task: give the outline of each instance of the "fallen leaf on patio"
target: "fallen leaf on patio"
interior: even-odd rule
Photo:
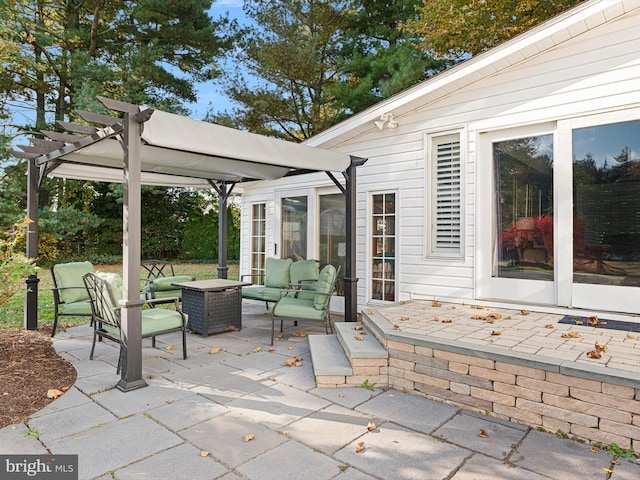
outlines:
[[[285,360],[284,363],[285,365],[290,367],[299,362],[302,362],[302,358],[296,356]]]
[[[636,336],[630,333],[628,333],[627,336],[627,338],[632,339],[636,339]]]
[[[394,325],[394,330],[400,330],[400,326],[398,325]]]
[[[591,325],[598,326],[602,326],[607,324],[607,322],[601,321],[599,321],[597,316],[590,316],[588,322]]]
[[[595,344],[595,348],[597,352],[602,353],[606,352],[608,349],[608,347],[606,346],[600,346],[598,342],[596,340]]]
[[[612,474],[613,472],[613,470],[608,468],[602,467],[602,471],[603,470],[609,474]]]
[[[374,312],[372,310],[368,310],[367,313],[368,315],[372,315]]]
[[[583,321],[579,320],[576,320],[575,323],[577,325],[583,325]]]
[[[501,332],[496,331],[492,331],[491,334],[493,336],[497,336],[501,335]]]
[[[260,347],[256,347],[253,351],[253,353],[257,353],[261,351],[263,349]]]
[[[489,438],[489,436],[487,432],[483,429],[480,429],[479,432],[479,436],[483,438]]]
[[[498,313],[491,313],[487,316],[490,318],[497,319],[501,319],[502,317],[502,315]]]
[[[255,439],[255,434],[246,434],[244,437],[244,441],[247,442],[251,441]]]
[[[367,426],[367,430],[370,431],[372,431],[376,429],[377,427],[377,425],[373,422],[369,422]]]
[[[302,366],[302,362],[300,361],[296,362],[294,364],[295,367],[300,367]]]
[[[344,393],[340,393],[338,396],[340,397],[338,398],[344,398],[345,396],[345,394]]]
[[[280,433],[282,435],[286,436],[288,435],[288,431],[284,430],[279,431],[277,432]]]
[[[172,345],[168,345],[166,348],[166,350],[170,351],[174,349],[174,346]]]
[[[275,382],[276,380],[276,378],[274,377],[270,377],[269,380]]]
[[[444,319],[443,318],[442,323],[452,323],[452,319]]]
[[[503,318],[506,320],[510,320],[513,318],[511,316],[507,316]]]
[[[200,456],[202,457],[206,457],[210,455],[210,452],[205,450],[204,450],[200,452]]]
[[[293,347],[288,347],[289,352],[290,351],[293,350]]]
[[[565,332],[560,336],[563,338],[581,338],[581,335],[577,332]]]
[[[359,453],[365,449],[365,442],[361,441],[361,443],[360,441],[355,449],[355,452],[358,453]]]
[[[549,329],[553,329],[555,328],[554,325],[550,324],[546,324],[548,325],[545,325],[545,328]]]
[[[593,453],[598,453],[599,451],[600,450],[595,447],[590,447],[590,451]]]
[[[589,351],[591,352],[587,352],[587,356],[591,358],[598,359],[600,359],[602,356],[599,352],[595,351]]]
[[[523,315],[528,315],[531,313],[527,310],[522,310],[519,312]]]
[[[268,350],[268,352],[274,352],[275,350],[275,348],[273,347],[269,347]]]
[[[355,338],[354,336],[355,340],[359,341],[363,341],[365,339],[361,336],[355,336]]]
[[[440,307],[443,305],[440,302],[436,301],[435,300],[432,304],[433,307]]]
[[[470,318],[476,320],[482,319],[481,318],[481,316],[476,314],[477,315],[474,315]]]
[[[478,305],[474,307],[477,309],[481,309],[479,310],[485,309],[485,306],[481,305]]]
[[[230,326],[226,327],[225,331],[236,331],[237,329],[237,327],[233,325],[228,325]]]
[[[210,349],[210,354],[213,355],[217,354],[222,349],[219,347],[214,347]]]
[[[440,320],[440,318],[436,316],[435,318],[434,316],[434,321],[439,322]]]
[[[363,330],[363,326],[362,325],[358,325],[353,327],[354,329],[355,330],[359,330],[357,331]]]
[[[60,390],[56,389],[49,389],[46,394],[47,398],[54,399],[56,399],[64,394],[65,393]]]
[[[402,318],[401,316],[401,321],[408,321],[409,319],[409,317],[407,316],[403,316]]]
[[[611,462],[611,464],[615,465],[619,465],[620,463],[619,461],[614,459],[614,460],[609,461]]]
[[[405,301],[400,301],[400,304],[403,305],[407,302]]]
[[[299,337],[305,337],[306,335],[306,333],[304,332],[297,332],[292,334],[294,335],[292,336]]]
[[[493,324],[494,322],[494,320],[492,319],[487,319],[486,322],[490,324]]]

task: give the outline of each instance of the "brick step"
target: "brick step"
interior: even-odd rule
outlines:
[[[388,359],[388,352],[378,341],[367,326],[350,322],[335,322],[335,327],[338,338],[352,365],[354,359]],[[354,330],[355,326],[362,326],[363,330]]]

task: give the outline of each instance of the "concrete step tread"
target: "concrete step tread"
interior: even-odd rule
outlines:
[[[388,358],[388,352],[378,341],[368,328],[364,324],[361,331],[353,329],[357,325],[361,325],[353,322],[335,322],[336,332],[345,351],[348,359],[367,358]],[[358,336],[362,340],[357,340]]]
[[[309,335],[308,337],[313,368],[315,376],[334,375],[343,375],[348,376],[353,374],[352,368],[342,346],[335,335]]]

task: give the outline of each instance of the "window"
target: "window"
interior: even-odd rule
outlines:
[[[372,195],[373,212],[372,219],[372,292],[371,296],[372,300],[396,301],[395,264],[396,208],[395,193],[384,193]]]
[[[308,216],[308,201],[306,196],[301,196],[297,197],[283,197],[281,203],[281,214],[282,224],[281,229],[282,247],[281,258],[290,258],[295,261],[307,258],[307,238]]]
[[[320,250],[318,259],[322,265],[331,264],[339,271],[338,278],[336,282],[336,293],[344,297],[344,284],[343,280],[346,266],[346,227],[345,196],[341,193],[336,194],[328,194],[319,196],[320,218],[319,243]]]
[[[262,283],[264,272],[266,244],[266,204],[262,203],[252,204],[251,250],[251,269],[252,281],[255,283]]]
[[[462,217],[461,194],[461,166],[462,162],[461,153],[460,132],[450,134],[428,135],[428,153],[427,186],[430,206],[427,210],[429,217],[425,225],[430,225],[430,233],[427,243],[429,247],[428,254],[432,255],[449,257],[462,255]]]

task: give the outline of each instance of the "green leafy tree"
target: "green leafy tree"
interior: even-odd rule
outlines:
[[[253,132],[295,141],[302,141],[336,123],[341,116],[330,89],[339,80],[341,36],[347,24],[349,10],[347,1],[299,0],[285,0],[277,2],[266,0],[245,2],[245,13],[254,21],[254,26],[247,28],[236,58],[236,68],[229,71],[224,77],[227,95],[241,106],[233,112],[233,123]]]
[[[6,305],[8,301],[24,284],[24,278],[37,272],[38,268],[33,261],[15,248],[24,241],[24,237],[26,230],[26,225],[32,221],[24,218],[15,224],[11,230],[4,233],[4,239],[0,240],[0,306]]]
[[[423,51],[432,52],[438,56],[458,59],[483,52],[499,44],[580,3],[583,0],[550,0],[546,1],[528,0],[425,0],[417,7],[419,14],[418,18],[406,21],[403,26],[406,31],[423,38],[418,44]]]
[[[352,0],[351,5],[352,12],[348,17],[348,21],[342,41],[341,55],[343,62],[340,70],[341,78],[332,88],[338,103],[347,113],[356,113],[448,67],[448,62],[434,58],[430,55],[413,47],[421,39],[410,32],[400,28],[401,24],[417,18],[416,7],[422,4],[422,0]]]

